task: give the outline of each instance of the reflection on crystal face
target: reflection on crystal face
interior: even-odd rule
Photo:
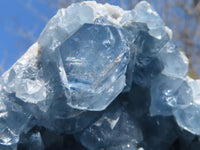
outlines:
[[[187,77],[188,71],[188,58],[172,43],[172,31],[166,26],[161,18],[148,2],[143,1],[137,4],[133,10],[124,10],[118,7],[107,4],[99,4],[94,1],[84,1],[59,10],[57,14],[51,19],[41,34],[37,42],[6,72],[0,78],[0,150],[13,150],[30,149],[34,150],[53,149],[65,149],[98,150],[102,149],[111,150],[168,150],[177,149],[177,143],[181,143],[179,149],[184,150],[199,150],[200,141],[196,135],[200,135],[200,81]]]
[[[159,75],[153,82],[151,88],[151,105],[150,109],[151,115],[163,115],[165,116],[172,115],[172,112],[179,108],[183,108],[191,103],[193,99],[192,94],[192,90],[191,88],[186,81],[180,78],[170,77],[171,76]]]
[[[193,102],[196,104],[200,105],[200,80],[195,80],[188,77],[188,82],[187,80],[188,85],[192,88],[193,96]]]
[[[58,48],[63,62],[63,66],[65,71],[68,83],[69,89],[70,98],[67,100],[67,104],[74,108],[92,110],[100,110],[104,109],[107,105],[111,103],[114,98],[121,92],[125,85],[125,78],[124,74],[129,60],[129,49],[126,45],[126,42],[124,38],[121,30],[110,26],[95,25],[89,24],[85,24],[75,33],[69,38]]]
[[[13,143],[17,143],[19,139],[19,136],[14,133],[11,129],[7,128],[6,128],[2,130],[1,128],[0,135],[0,144],[7,145],[12,145]]]
[[[114,103],[106,109],[103,115],[95,122],[85,130],[81,133],[80,137],[79,137],[82,144],[89,149],[98,149],[107,147],[107,148],[112,150],[117,148],[122,149],[124,148],[125,150],[129,148],[130,146],[135,148],[136,144],[142,141],[142,134],[140,128],[139,128],[137,123],[135,120],[131,120],[131,118],[128,114],[124,109],[119,106],[122,104]],[[129,145],[128,143],[132,144],[134,145]],[[128,144],[129,146],[126,145]]]
[[[188,105],[186,108],[182,109],[177,109],[174,113],[175,119],[176,117],[177,122],[179,125],[181,127],[187,130],[195,135],[200,135],[200,125],[199,127],[200,121],[200,106],[198,105],[192,104],[194,105]]]
[[[188,64],[189,64],[188,60],[184,54],[182,53],[184,52],[180,52],[176,46],[171,43],[168,42],[162,49],[159,54],[158,56],[163,63],[165,67],[164,66],[163,74],[164,74],[176,77],[183,77],[187,76],[188,70]]]

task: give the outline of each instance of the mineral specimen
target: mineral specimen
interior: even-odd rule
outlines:
[[[56,15],[51,19],[41,34],[37,42],[6,72],[0,78],[0,150],[44,150],[53,149],[59,150],[63,149],[78,150],[172,150],[193,150],[200,149],[200,142],[198,137],[200,133],[200,81],[187,77],[188,69],[188,58],[171,42],[172,32],[164,23],[161,18],[147,2],[143,1],[137,4],[133,10],[124,10],[118,7],[107,4],[99,4],[94,1],[73,4],[65,9],[60,9]]]

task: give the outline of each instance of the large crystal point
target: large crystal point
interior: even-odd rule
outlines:
[[[129,49],[126,44],[122,31],[116,28],[110,26],[106,26],[89,24],[85,24],[75,33],[65,41],[63,43],[58,49],[60,53],[62,63],[59,65],[63,65],[64,69],[66,75],[61,78],[67,77],[63,80],[68,80],[68,84],[66,88],[69,94],[69,99],[67,100],[67,104],[74,108],[80,109],[93,110],[102,110],[106,108],[123,89],[125,85],[125,77],[126,67],[129,61]]]

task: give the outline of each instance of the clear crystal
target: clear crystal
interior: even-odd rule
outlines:
[[[179,49],[173,44],[169,42],[162,48],[158,56],[161,61],[163,62],[164,66],[163,74],[164,74],[176,77],[186,77],[188,72],[188,68],[189,62],[187,58],[183,53],[184,52],[179,51]]]
[[[200,135],[200,126],[199,128],[200,120],[200,107],[199,105],[191,104],[193,105],[188,105],[186,108],[182,109],[176,109],[178,110],[174,111],[174,115],[177,122],[179,126],[188,131],[194,134],[195,135]]]
[[[174,111],[176,111],[176,109],[183,108],[188,105],[193,101],[193,95],[191,87],[188,85],[187,81],[184,80],[180,78],[170,77],[172,76],[159,75],[153,82],[151,88],[151,104],[150,109],[151,115],[163,115],[165,116],[172,115],[173,110]]]
[[[125,77],[126,67],[129,61],[129,49],[126,45],[126,42],[122,33],[121,30],[115,28],[110,26],[106,26],[89,24],[85,24],[75,33],[62,44],[58,49],[60,53],[64,69],[67,79],[68,83],[66,89],[69,94],[70,99],[67,99],[67,104],[74,108],[86,110],[92,110],[96,111],[105,109],[123,89],[125,85]]]
[[[199,149],[200,142],[196,135],[200,135],[200,81],[187,77],[188,71],[188,59],[171,41],[173,32],[168,28],[155,10],[145,1],[139,2],[133,10],[125,10],[109,4],[99,4],[94,1],[84,1],[59,10],[57,14],[50,20],[38,39],[18,61],[6,72],[0,78],[0,150],[32,149],[78,149],[135,150],[163,150],[176,149],[175,145],[181,142],[179,149]]]

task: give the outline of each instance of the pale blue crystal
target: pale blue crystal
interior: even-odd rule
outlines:
[[[136,121],[132,120],[128,114],[124,109],[120,107],[120,104],[114,104],[110,106],[109,106],[105,112],[101,117],[100,119],[99,119],[86,129],[80,136],[80,141],[83,145],[89,149],[94,149],[107,148],[105,147],[112,149],[112,147],[117,146],[118,148],[123,150],[123,147],[130,142],[131,143],[135,145],[140,142],[142,141],[142,133]]]
[[[23,108],[19,105],[21,104],[14,100],[16,99],[11,95],[6,95],[3,91],[0,91],[0,145],[14,145],[18,143],[20,134],[24,129],[26,127],[26,123],[30,120],[28,119],[29,115],[24,113],[23,112]]]
[[[174,115],[179,126],[196,135],[200,135],[200,129],[199,125],[200,121],[199,117],[200,115],[200,84],[199,80],[188,79],[187,84],[191,87],[192,91],[192,95],[193,99],[191,100],[193,100],[190,104],[185,107],[181,109],[177,109],[174,111]]]
[[[188,105],[193,101],[193,95],[191,87],[188,85],[187,81],[184,80],[180,78],[170,77],[172,76],[170,76],[161,75],[154,79],[154,80],[151,87],[151,102],[150,111],[152,116],[155,115],[161,115],[165,116],[172,115],[173,111],[176,111],[176,109],[183,108]]]
[[[174,111],[174,115],[179,126],[192,133],[195,135],[200,135],[200,125],[199,127],[200,121],[200,105],[192,104],[190,106],[189,104],[186,108],[182,109],[176,109],[178,110]]]
[[[181,143],[181,149],[190,149],[198,148],[199,140],[195,135],[200,135],[200,81],[187,77],[188,71],[188,59],[171,41],[173,32],[166,26],[161,18],[148,2],[142,1],[132,10],[123,10],[119,7],[106,4],[98,4],[94,1],[87,2],[83,2],[74,4],[65,9],[60,9],[56,15],[51,19],[35,44],[6,72],[0,78],[0,150],[15,150],[20,149],[20,145],[26,149],[34,149],[39,150],[51,148],[56,149],[85,149],[98,150],[102,149],[111,150],[165,150],[174,149],[177,141]],[[72,143],[79,146],[71,146]]]
[[[149,3],[145,1],[141,1],[143,2],[138,3],[133,10],[134,12],[134,19],[138,22],[143,22],[147,24],[147,25],[150,29],[155,28],[159,28],[157,27],[163,26],[165,25],[163,21],[159,15]]]
[[[193,103],[200,105],[200,80],[199,79],[197,80],[192,79],[188,77],[188,80],[187,81],[189,85],[192,89],[193,93]]]
[[[97,118],[99,118],[102,113],[103,112],[98,112],[84,111],[76,109],[74,109],[70,107],[66,104],[66,98],[63,96],[54,101],[51,106],[47,114],[45,114],[45,118],[41,118],[39,122],[37,123],[52,131],[58,134],[73,134],[82,131],[87,127],[93,123]]]
[[[150,63],[153,58],[155,58],[160,51],[163,46],[167,43],[168,39],[168,37],[167,36],[160,40],[157,39],[153,37],[146,32],[142,31],[140,31],[137,37],[134,42],[135,45],[137,50],[136,65],[140,66],[144,66]]]
[[[130,22],[132,23],[130,23],[124,24],[123,29],[124,27],[125,31],[128,41],[128,43],[130,47],[130,59],[129,63],[127,67],[126,78],[126,86],[124,90],[124,92],[130,91],[132,85],[133,79],[133,75],[135,71],[136,73],[135,67],[137,52],[136,46],[135,46],[134,42],[141,30],[142,31],[146,31],[147,33],[148,29],[145,23]]]
[[[57,14],[50,20],[41,34],[38,40],[39,43],[43,49],[46,53],[53,53],[58,46],[68,37],[71,35],[77,30],[85,23],[93,23],[94,17],[94,10],[90,6],[85,3],[76,3],[78,4],[73,4],[66,9],[62,9],[58,10]]]
[[[189,63],[187,57],[182,53],[184,52],[179,51],[179,49],[173,44],[169,42],[162,48],[158,56],[159,59],[163,62],[164,66],[163,74],[164,74],[176,77],[186,77],[188,72],[188,65]]]
[[[126,67],[129,61],[129,49],[126,45],[126,40],[125,42],[124,36],[121,30],[110,26],[106,26],[89,24],[85,24],[75,33],[62,44],[58,49],[60,53],[65,73],[67,78],[68,83],[66,88],[69,99],[67,99],[67,104],[74,108],[85,110],[92,110],[96,111],[105,109],[123,89],[125,85],[125,77]]]
[[[152,7],[149,3],[145,1],[141,1],[141,2],[137,4],[133,10],[129,11],[126,12],[122,17],[121,23],[123,24],[127,22],[132,21],[141,22],[147,24],[147,25],[149,29],[148,33],[158,39],[162,39],[164,36],[169,35],[170,38],[172,38],[172,31],[167,27],[165,25],[163,21],[159,15]]]
[[[168,36],[162,37],[164,38],[160,40],[155,38],[144,31],[140,31],[135,41],[134,40],[136,55],[135,71],[133,73],[133,81],[137,84],[141,86],[148,87],[150,87],[152,81],[163,69],[163,65],[160,59],[157,58],[158,53],[161,51],[162,47],[166,44],[169,39],[168,40]]]

